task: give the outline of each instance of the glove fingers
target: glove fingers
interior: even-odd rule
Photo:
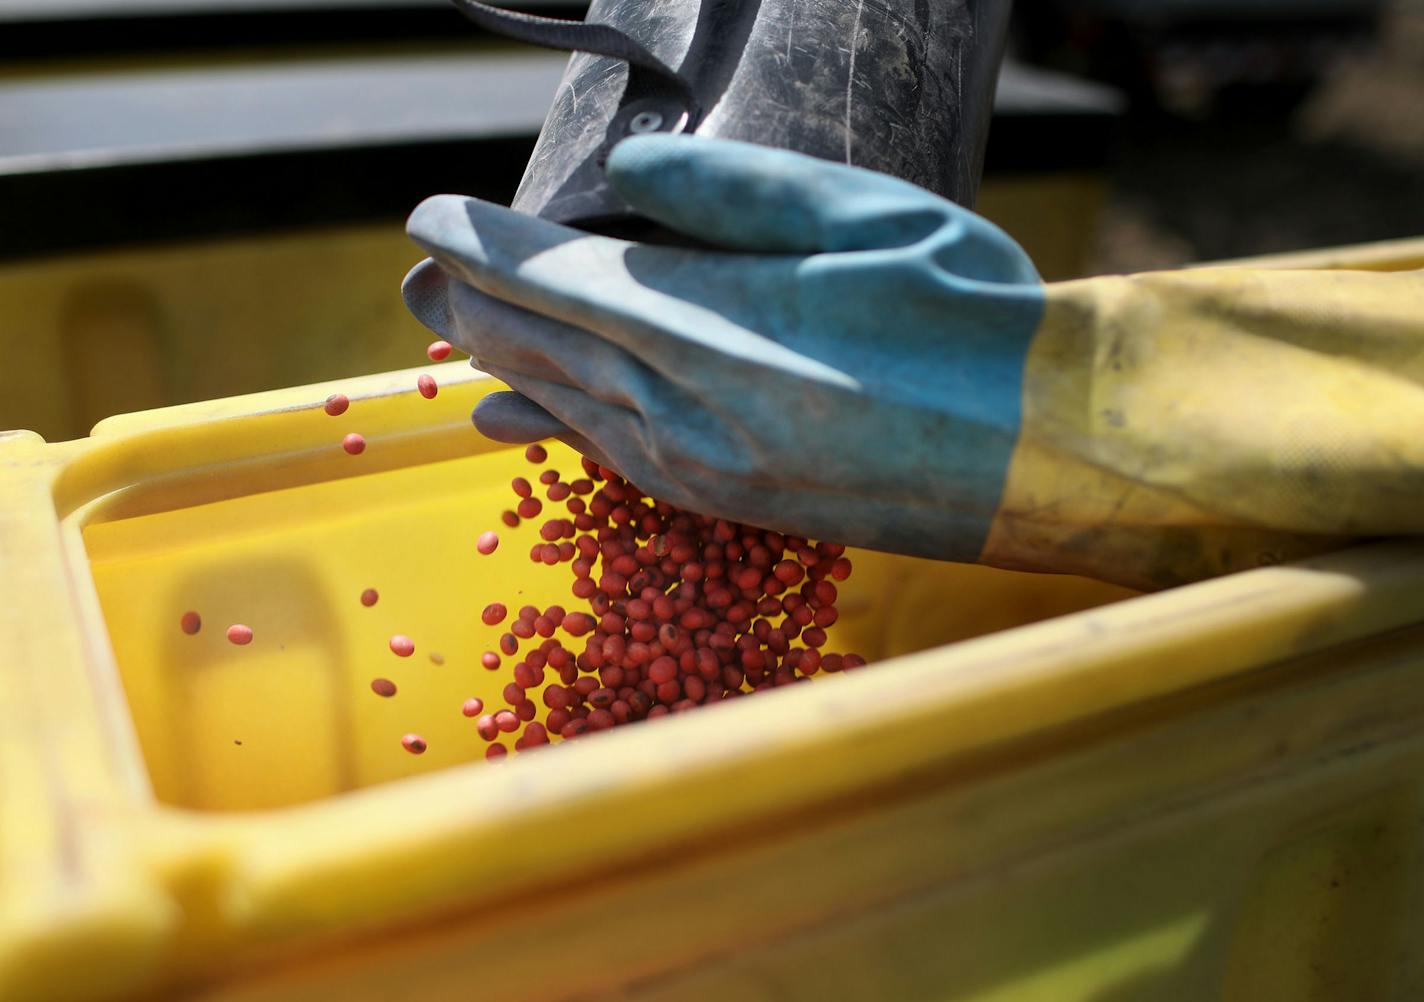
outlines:
[[[521,372],[568,386],[579,387],[607,403],[637,409],[637,400],[644,395],[651,380],[658,378],[643,364],[616,345],[561,322],[499,300],[460,282],[449,282],[449,310],[458,319],[453,341],[483,369]]]
[[[589,458],[619,471],[666,500],[686,506],[690,501],[688,493],[676,488],[647,461],[651,451],[649,435],[641,415],[634,411],[594,399],[584,391],[521,373],[496,370],[491,373],[567,427],[569,433],[556,436]],[[478,428],[483,432],[484,415],[477,409]]]
[[[949,217],[972,214],[914,185],[886,175],[791,152],[726,140],[710,140],[693,136],[652,135],[629,137],[616,144],[609,157],[606,173],[613,187],[636,211],[676,231],[727,249],[794,254],[887,248],[912,244],[939,229]]]
[[[585,438],[572,430],[536,402],[515,391],[497,391],[484,397],[472,412],[472,421],[480,433],[493,440],[513,444],[523,444],[555,437],[569,445],[581,454],[603,465],[612,466],[600,450]]]
[[[403,299],[408,309],[416,319],[434,333],[447,340],[453,340],[457,337],[456,326],[449,310],[448,295],[448,277],[435,261],[427,259],[413,267],[403,281],[401,289]]]
[[[566,425],[534,401],[514,391],[496,391],[481,399],[472,412],[472,422],[480,433],[494,441],[512,444],[522,444],[558,436],[569,431]]]
[[[492,297],[592,333],[616,345],[675,383],[700,382],[719,367],[706,365],[709,353],[755,358],[758,364],[849,386],[850,377],[759,334],[770,327],[796,331],[794,302],[787,304],[786,289],[794,280],[795,260],[757,258],[639,245],[579,233],[478,200],[439,195],[422,203],[409,220],[409,233],[453,276]],[[768,313],[779,303],[788,316],[776,319]],[[697,281],[689,287],[688,274],[695,273]]]

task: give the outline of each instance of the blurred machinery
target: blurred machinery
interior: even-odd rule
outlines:
[[[1013,38],[1019,55],[1029,61],[1111,83],[1127,92],[1137,106],[1199,111],[1238,116],[1278,114],[1293,107],[1313,89],[1340,56],[1372,40],[1386,4],[1381,0],[1016,0]]]

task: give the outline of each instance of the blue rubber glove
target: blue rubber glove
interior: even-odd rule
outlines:
[[[437,195],[416,208],[408,232],[434,258],[413,270],[403,290],[413,314],[518,392],[492,394],[475,410],[474,423],[488,437],[514,442],[555,436],[619,471],[652,495],[689,509],[795,534],[886,550],[960,560],[978,560],[998,507],[1019,429],[1024,356],[1043,312],[1042,286],[1028,257],[1006,234],[973,213],[896,178],[776,150],[696,137],[648,136],[623,140],[608,159],[609,181],[637,212],[714,249],[687,250],[593,236],[474,199]]]

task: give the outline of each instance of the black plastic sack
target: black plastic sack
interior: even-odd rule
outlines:
[[[503,12],[472,0],[455,0],[467,16],[489,28],[537,44],[575,50],[513,203],[514,208],[571,225],[613,233],[638,233],[639,223],[604,180],[602,167],[611,146],[626,135],[647,132],[692,132],[774,146],[894,174],[971,207],[977,190],[1010,5],[1009,0],[593,0],[584,24]]]

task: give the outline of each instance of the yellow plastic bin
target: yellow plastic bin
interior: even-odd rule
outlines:
[[[467,413],[496,384],[458,363],[113,418],[82,440],[51,445],[24,431],[0,438],[0,999],[496,999],[930,999],[1023,1002],[1418,999],[1424,991],[1422,856],[1424,837],[1424,544],[1394,542],[1143,597],[1093,583],[857,553],[833,643],[878,659],[868,668],[489,764],[458,702],[498,684],[475,661],[494,633],[478,620],[482,605],[563,596],[566,574],[527,562],[532,526],[509,532],[494,556],[477,556],[474,537],[496,519],[522,457],[475,434]],[[415,393],[416,372],[435,371],[443,388],[433,401]],[[222,630],[240,620],[256,632],[248,648],[226,644]],[[353,402],[342,418],[326,416],[321,401],[339,387]],[[416,656],[399,660],[384,645],[398,631],[416,640]],[[418,728],[430,741],[424,757],[402,752],[400,735]],[[379,700],[367,686],[378,673],[399,683],[397,698]],[[338,442],[353,429],[370,443],[354,458]],[[190,607],[205,620],[196,637],[177,628]]]

